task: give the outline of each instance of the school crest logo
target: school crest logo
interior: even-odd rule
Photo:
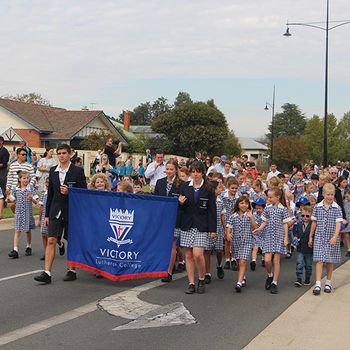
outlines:
[[[126,210],[125,211],[117,209],[114,210],[110,208],[110,218],[109,223],[113,231],[115,237],[108,237],[107,240],[108,242],[112,242],[117,244],[118,248],[122,245],[128,244],[132,244],[133,241],[127,237],[130,231],[134,224],[134,211],[130,211]]]

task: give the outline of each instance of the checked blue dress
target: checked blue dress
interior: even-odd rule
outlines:
[[[16,202],[15,217],[15,223],[14,227],[16,231],[27,232],[35,228],[35,223],[33,213],[32,205],[32,201],[27,198],[28,194],[32,194],[35,200],[38,196],[36,195],[34,187],[29,184],[23,191],[18,187],[14,188],[12,194]]]
[[[287,250],[284,244],[284,224],[289,222],[291,219],[288,213],[288,209],[281,204],[276,205],[278,206],[268,205],[264,210],[262,216],[262,221],[267,221],[268,225],[267,226],[262,249],[263,253],[275,253],[286,254]]]
[[[335,232],[337,222],[342,222],[343,218],[342,216],[342,212],[338,204],[337,205],[334,201],[328,209],[324,206],[324,201],[322,201],[316,205],[313,211],[311,219],[316,222],[317,225],[314,237],[313,248],[313,260],[316,262],[337,263],[341,263],[340,240],[339,235],[335,246],[332,246],[329,242]]]
[[[230,216],[227,225],[227,227],[232,229],[232,244],[234,256],[235,260],[240,259],[248,260],[251,254],[253,244],[252,227],[249,217],[244,213],[241,217],[238,213],[234,213],[234,214]]]

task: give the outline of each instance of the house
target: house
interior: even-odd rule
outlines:
[[[7,145],[15,145],[22,139],[26,140],[30,147],[43,148],[54,148],[59,144],[64,143],[68,143],[74,148],[79,149],[80,142],[93,132],[105,131],[111,133],[117,139],[128,145],[128,142],[112,123],[102,110],[89,111],[85,110],[73,110],[16,101],[0,98],[0,133],[5,133],[5,135],[11,135],[16,134],[16,137],[5,137]],[[7,130],[11,129],[12,134]]]
[[[257,160],[259,162],[263,162],[268,156],[268,152],[269,148],[265,145],[261,143],[256,141],[252,138],[244,137],[238,137],[242,150],[242,154],[246,154],[247,155],[249,159],[253,158]]]

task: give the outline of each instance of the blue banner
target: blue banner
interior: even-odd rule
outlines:
[[[97,273],[113,281],[150,277],[166,277],[171,254],[172,243],[176,219],[178,202],[177,198],[121,193],[73,188],[69,188],[69,233],[68,258],[67,265]]]

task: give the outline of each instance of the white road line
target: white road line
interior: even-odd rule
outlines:
[[[93,302],[59,315],[52,317],[48,319],[37,322],[30,325],[13,331],[0,336],[0,346],[13,342],[20,339],[34,334],[74,319],[86,314],[94,311],[97,309],[96,302]]]
[[[16,278],[25,276],[38,273],[43,271],[41,270],[34,270],[32,271],[31,271],[24,273],[19,274],[6,277],[0,278],[0,282],[9,280],[14,279]]]
[[[0,335],[0,346],[4,345],[34,334],[79,317],[99,309],[98,308],[97,304],[101,301],[97,300],[97,301],[84,305],[80,307],[59,315],[51,317],[51,318],[37,322],[22,328],[17,329],[11,332]],[[115,299],[120,293],[124,296],[129,292],[133,299],[134,295],[162,285],[163,285],[160,280],[156,280],[130,289],[130,290],[117,293],[107,298],[108,299]],[[185,276],[185,273],[181,273],[176,275],[174,279],[176,280]],[[25,274],[31,274],[39,271],[33,271]],[[125,319],[128,313],[124,313]],[[9,277],[15,278],[13,275]],[[129,317],[129,318],[134,319],[134,317]],[[15,275],[19,277],[21,275]],[[151,305],[151,304],[145,303]]]

